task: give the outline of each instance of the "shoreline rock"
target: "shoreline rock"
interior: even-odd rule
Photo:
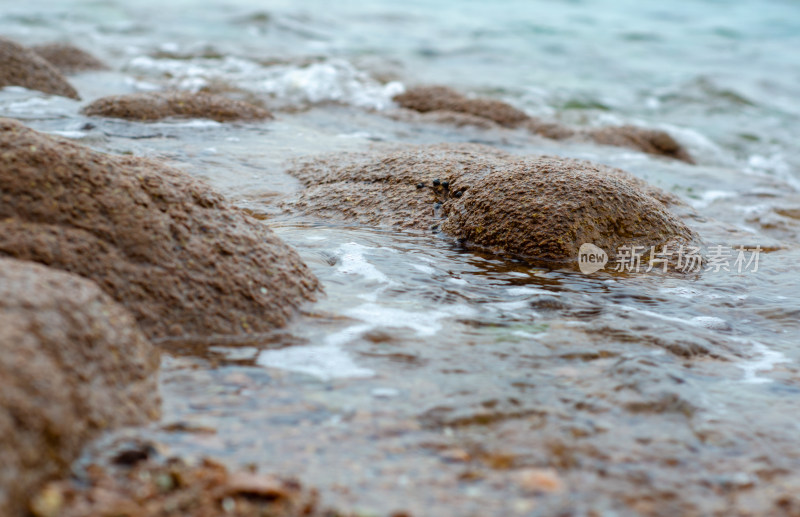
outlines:
[[[94,101],[83,109],[82,113],[88,116],[116,118],[139,121],[152,121],[167,118],[207,118],[218,122],[266,120],[274,118],[272,114],[267,110],[240,100],[230,99],[221,95],[199,92],[174,91],[172,92],[150,92],[104,97]]]
[[[68,474],[71,462],[77,457],[85,444],[104,430],[127,425],[142,424],[158,416],[160,403],[156,375],[160,356],[141,332],[132,316],[89,280],[34,263],[2,258],[0,262],[0,437],[0,455],[3,467],[0,471],[0,515],[21,515],[32,491],[45,482]]]
[[[68,75],[74,74],[78,72],[96,70],[107,70],[108,66],[97,58],[82,49],[67,43],[48,43],[50,44],[36,45],[31,47],[31,49],[51,64],[63,74]]]
[[[300,164],[288,171],[308,187],[285,206],[290,210],[297,210],[322,217],[356,221],[369,225],[421,230],[439,229],[467,246],[532,261],[575,262],[580,244],[590,242],[611,253],[624,245],[652,246],[694,240],[695,234],[666,209],[666,204],[678,201],[675,197],[620,170],[583,161],[549,156],[518,157],[489,147],[471,144],[453,145],[444,144],[431,146],[408,146],[395,151],[340,154]]]
[[[38,262],[95,280],[100,288],[127,307],[150,338],[183,335],[235,334],[265,331],[284,325],[303,303],[314,299],[321,286],[297,253],[260,222],[237,209],[202,182],[181,171],[147,159],[106,155],[77,144],[42,134],[15,121],[0,118],[0,255]]]
[[[425,114],[424,121],[458,126],[471,125],[486,129],[495,124],[508,128],[523,128],[534,134],[554,140],[564,140],[591,141],[601,145],[631,148],[648,154],[666,157],[694,164],[694,159],[674,138],[665,131],[631,126],[612,126],[595,129],[572,128],[555,122],[545,122],[530,116],[502,101],[487,99],[471,99],[448,87],[442,86],[421,86],[411,88],[394,97],[394,101],[403,108]]]
[[[162,462],[151,459],[140,461],[128,467],[104,467],[91,465],[85,482],[63,481],[49,484],[36,495],[32,504],[36,517],[49,517],[54,514],[63,517],[85,517],[99,515],[124,515],[130,517],[216,517],[220,516],[245,517],[264,515],[275,517],[344,517],[348,515],[321,507],[317,490],[304,488],[298,480],[248,471],[233,471],[211,459],[204,459],[196,464],[189,464],[179,458],[171,458]]]
[[[19,86],[49,94],[80,100],[78,92],[54,66],[34,51],[6,38],[0,37],[0,88],[7,86]]]
[[[528,115],[508,104],[501,101],[480,98],[476,99],[469,98],[448,87],[447,86],[421,86],[409,89],[402,93],[395,96],[393,100],[402,107],[423,113],[441,111],[461,113],[490,120],[504,127],[517,127],[531,119]]]

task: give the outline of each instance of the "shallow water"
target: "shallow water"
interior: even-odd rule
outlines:
[[[150,428],[117,433],[91,448],[85,460],[96,459],[106,445],[132,435],[154,439],[175,454],[218,457],[233,464],[292,474],[321,490],[325,503],[380,514],[403,509],[418,515],[656,514],[767,513],[783,495],[800,490],[797,409],[800,390],[800,277],[795,270],[800,259],[800,150],[797,145],[800,84],[800,6],[793,2],[676,2],[667,7],[607,1],[406,4],[370,3],[273,2],[266,11],[256,2],[194,3],[32,2],[0,9],[1,33],[29,44],[63,38],[94,51],[117,71],[82,74],[71,79],[84,98],[169,86],[193,89],[212,83],[279,110],[275,122],[221,125],[207,120],[142,124],[79,116],[80,103],[10,87],[0,92],[0,114],[106,151],[158,157],[210,182],[296,247],[324,284],[326,295],[284,330],[250,339],[164,340],[164,419]],[[545,153],[584,158],[619,167],[679,195],[688,205],[681,214],[708,245],[762,247],[758,272],[593,274],[539,268],[464,250],[438,235],[371,229],[282,214],[279,202],[300,187],[285,171],[292,159],[328,152],[445,141],[487,143],[518,154]],[[667,129],[699,158],[696,166],[654,158],[625,149],[554,142],[517,131],[462,128],[398,121],[385,117],[393,92],[416,82],[436,82],[508,101],[536,116],[583,125],[633,123]],[[520,474],[528,469],[553,469],[564,490],[532,482]]]

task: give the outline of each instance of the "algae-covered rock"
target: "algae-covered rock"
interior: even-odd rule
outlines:
[[[159,415],[159,402],[156,373],[159,364],[158,353],[147,340],[130,314],[89,280],[37,264],[3,258],[0,262],[0,437],[0,515],[22,515],[31,492],[44,482],[67,474],[71,462],[77,457],[85,443],[102,431],[116,427],[143,423]]]
[[[220,95],[201,92],[171,91],[173,92],[152,92],[104,97],[93,102],[83,109],[84,115],[143,121],[150,121],[168,118],[205,118],[220,122],[265,120],[273,118],[269,111],[243,101],[231,99]]]
[[[108,68],[107,65],[89,53],[82,49],[67,43],[48,43],[50,44],[37,45],[30,48],[42,57],[62,73],[68,75],[80,72],[94,70],[104,70]]]
[[[80,98],[77,92],[54,66],[34,51],[0,36],[0,87],[11,86],[19,86],[49,94],[57,95],[79,100]]]
[[[189,334],[225,334],[262,331],[283,325],[304,301],[313,299],[319,283],[297,254],[261,222],[241,212],[203,183],[178,170],[150,160],[106,155],[85,147],[38,133],[14,121],[0,118],[0,255],[39,262],[95,280],[98,286],[129,309],[150,337]]]
[[[379,226],[423,230],[438,229],[470,246],[536,261],[576,261],[580,244],[590,242],[611,253],[621,246],[635,245],[649,247],[676,241],[686,242],[694,238],[693,232],[667,210],[665,203],[676,201],[674,197],[620,170],[583,161],[549,156],[518,157],[483,145],[409,146],[396,151],[342,154],[299,164],[289,171],[308,186],[287,208],[326,217]]]

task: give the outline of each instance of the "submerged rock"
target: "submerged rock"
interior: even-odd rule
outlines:
[[[338,155],[301,164],[289,171],[308,186],[288,207],[328,218],[351,219],[367,224],[426,230],[437,227],[470,246],[536,261],[576,261],[580,244],[590,242],[612,254],[623,244],[650,247],[674,241],[686,242],[694,238],[693,232],[667,210],[664,204],[675,200],[672,196],[620,170],[583,161],[547,156],[518,157],[487,147],[475,145],[438,145],[423,147],[409,147],[398,151]]]
[[[152,92],[106,97],[96,100],[83,109],[84,115],[144,121],[149,121],[167,118],[205,118],[221,122],[240,120],[261,120],[274,118],[269,111],[243,101],[230,99],[220,95],[198,92],[175,91],[173,92]]]
[[[78,72],[94,70],[104,70],[108,68],[104,63],[84,50],[67,43],[52,43],[30,47],[31,49],[46,60],[64,74],[70,75]]]
[[[120,426],[140,424],[159,415],[159,401],[156,374],[159,363],[158,353],[140,331],[133,317],[92,282],[74,275],[32,263],[0,258],[0,437],[0,459],[0,515],[21,515],[31,492],[44,482],[67,474],[70,464],[78,455],[86,442],[104,430]]]
[[[9,119],[0,120],[0,254],[39,262],[95,280],[103,290],[129,308],[149,337],[192,334],[225,334],[262,331],[283,325],[304,301],[313,299],[319,283],[295,252],[262,223],[234,208],[224,198],[185,173],[145,159],[107,155],[73,143],[46,136]]]
[[[650,154],[668,157],[690,163],[695,163],[688,152],[665,131],[630,126],[610,127],[589,130],[571,127],[553,122],[546,122],[530,116],[508,104],[497,100],[468,98],[450,88],[443,86],[422,86],[409,89],[404,93],[394,97],[394,101],[403,108],[426,114],[425,121],[449,124],[458,126],[471,125],[487,129],[495,124],[510,128],[523,127],[532,133],[551,139],[560,140],[571,139],[579,141],[591,140],[598,144],[630,148]],[[395,114],[396,118],[403,118]]]
[[[617,127],[606,127],[590,131],[586,133],[592,140],[599,144],[632,148],[650,154],[665,156],[693,164],[694,160],[686,150],[665,131],[631,126],[621,126]]]
[[[529,116],[523,112],[504,102],[490,99],[471,99],[448,87],[442,86],[422,86],[409,89],[405,92],[394,97],[394,101],[402,107],[424,113],[434,111],[446,111],[466,114],[490,120],[504,127],[516,127],[529,120]]]
[[[56,68],[34,51],[0,36],[0,87],[11,86],[19,86],[49,94],[57,95],[79,100],[80,98],[77,92],[61,74]]]

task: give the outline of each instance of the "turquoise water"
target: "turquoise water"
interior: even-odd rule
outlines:
[[[301,253],[323,282],[327,295],[284,331],[257,339],[160,343],[167,350],[162,375],[166,416],[150,428],[111,435],[86,454],[86,462],[100,457],[98,451],[131,435],[157,441],[176,455],[216,456],[234,465],[253,463],[261,470],[293,474],[321,490],[325,502],[380,514],[404,508],[416,515],[719,515],[780,513],[779,497],[799,492],[800,450],[797,445],[800,342],[800,192],[800,3],[787,1],[697,2],[412,2],[187,2],[32,2],[0,6],[0,33],[26,44],[63,39],[88,49],[111,64],[114,70],[71,77],[86,102],[103,95],[171,87],[189,89],[224,85],[229,94],[261,102],[277,111],[275,122],[227,126],[207,121],[141,123],[88,119],[77,112],[83,104],[13,88],[0,91],[0,113],[108,152],[157,157],[209,181],[241,206],[259,215]],[[763,246],[759,272],[697,275],[583,275],[571,270],[548,270],[465,251],[436,236],[358,227],[283,214],[280,202],[300,187],[285,171],[292,159],[323,153],[442,141],[478,141],[520,154],[546,153],[584,158],[617,166],[679,195],[687,204],[679,213],[708,245]],[[443,83],[465,92],[503,99],[537,117],[586,127],[633,123],[667,130],[693,153],[699,165],[667,161],[624,149],[541,139],[519,131],[452,127],[392,119],[392,95],[410,84]],[[546,469],[563,483],[564,491],[529,490],[523,475],[527,469]]]

